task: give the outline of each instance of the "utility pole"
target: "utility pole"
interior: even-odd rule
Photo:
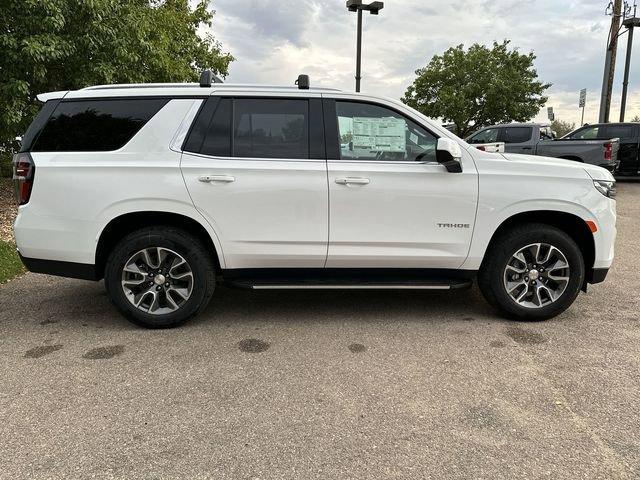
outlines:
[[[611,11],[612,20],[608,38],[602,89],[599,119],[599,123],[608,123],[610,114],[612,91],[614,79],[617,48],[620,25],[622,14],[622,0],[612,0],[607,9],[607,13]]]
[[[622,95],[620,117],[620,122],[624,122],[625,116],[627,96],[629,79],[629,75],[633,42],[634,27],[640,27],[640,18],[635,16],[635,10],[634,13],[634,17],[628,18],[622,24],[627,28],[628,38],[625,66]]]
[[[379,11],[384,8],[384,3],[379,1],[375,1],[368,4],[363,4],[361,0],[347,0],[346,5],[349,12],[357,12],[357,36],[356,69],[356,73],[355,77],[356,83],[356,92],[360,92],[361,70],[361,55],[362,33],[362,14],[364,10],[368,11],[374,15],[378,15]]]

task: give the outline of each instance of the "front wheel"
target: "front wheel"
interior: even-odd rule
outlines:
[[[557,228],[543,224],[527,224],[510,230],[494,241],[486,256],[478,276],[478,284],[487,301],[508,317],[520,320],[544,320],[560,314],[574,302],[584,281],[585,273],[584,261],[580,249],[573,239]]]
[[[105,284],[111,300],[122,313],[132,322],[148,328],[165,328],[179,326],[203,310],[207,305],[213,293],[215,285],[215,268],[211,257],[212,253],[207,251],[198,239],[184,231],[169,226],[144,228],[130,234],[118,243],[109,257],[105,271]]]

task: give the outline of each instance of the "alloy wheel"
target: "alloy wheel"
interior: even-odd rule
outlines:
[[[190,298],[193,288],[193,273],[191,267],[184,257],[172,250],[162,247],[148,247],[133,254],[125,264],[122,273],[121,283],[124,294],[130,303],[143,312],[155,315],[161,315],[171,313],[182,307]]]
[[[570,279],[570,270],[568,261],[562,251],[555,246],[545,243],[534,243],[521,248],[511,256],[504,270],[503,278],[506,291],[510,298],[518,305],[528,308],[542,308],[557,301],[565,291]]]

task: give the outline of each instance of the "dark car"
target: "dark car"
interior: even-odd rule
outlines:
[[[566,135],[563,139],[568,140],[588,140],[618,138],[620,144],[618,152],[618,157],[619,165],[617,169],[616,175],[623,176],[636,176],[640,175],[640,123],[634,123],[628,122],[624,123],[592,124],[582,127]]]

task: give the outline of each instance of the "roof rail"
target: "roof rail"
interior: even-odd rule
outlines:
[[[121,84],[99,85],[92,86],[86,87],[80,90],[99,90],[120,89],[143,88],[191,88],[199,86],[195,83],[141,83],[139,84]]]

